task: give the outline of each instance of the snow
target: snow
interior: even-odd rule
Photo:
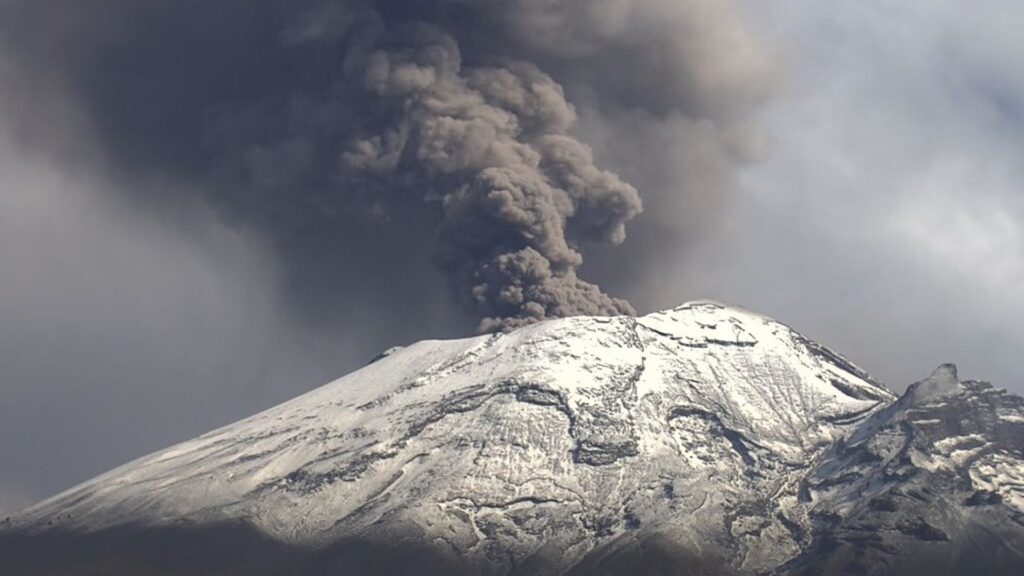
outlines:
[[[1015,457],[1003,452],[998,452],[989,455],[977,461],[970,469],[970,477],[972,482],[977,488],[998,494],[1002,497],[1003,502],[1019,511],[1024,512],[1024,467],[1019,457]]]

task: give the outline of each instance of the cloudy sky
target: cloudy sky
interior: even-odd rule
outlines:
[[[911,3],[882,0],[837,3],[610,0],[558,3],[445,0],[417,3],[370,0],[255,9],[230,2],[187,7],[5,3],[0,14],[0,512],[9,512],[137,456],[271,406],[359,366],[385,348],[424,338],[467,336],[476,330],[560,314],[633,308],[643,313],[697,298],[727,300],[774,316],[839,351],[899,390],[945,360],[959,363],[962,374],[1024,393],[1013,355],[1024,347],[1024,125],[1024,46],[1014,28],[1024,9],[1004,0]]]

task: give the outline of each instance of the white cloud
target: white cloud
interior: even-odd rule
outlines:
[[[1024,313],[1024,256],[1024,221],[1013,202],[1016,196],[1013,187],[1021,183],[1007,178],[997,169],[978,164],[968,157],[937,161],[933,167],[916,174],[897,192],[893,208],[887,217],[893,244],[905,246],[908,253],[925,261],[938,277],[947,275],[952,266],[977,286],[991,291],[997,303],[1010,306]]]
[[[789,67],[787,90],[765,114],[766,131],[773,142],[768,159],[743,174],[745,197],[726,232],[735,237],[728,255],[709,249],[701,261],[704,276],[690,282],[700,289],[770,312],[838,348],[898,387],[928,373],[931,362],[958,361],[967,374],[1022,392],[1024,383],[1017,381],[1016,352],[1024,346],[1024,329],[1015,320],[1024,316],[1024,216],[1024,170],[1018,161],[1024,151],[1024,70],[1013,61],[1024,49],[1024,40],[1013,27],[1024,18],[1024,5],[992,0],[965,5],[949,1],[911,3],[882,0],[853,3],[811,3],[783,0],[771,3],[745,2],[759,30],[779,45]]]

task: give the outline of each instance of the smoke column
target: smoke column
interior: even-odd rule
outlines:
[[[530,63],[510,61],[499,67],[463,68],[457,43],[437,27],[423,24],[404,26],[351,50],[346,67],[349,76],[377,98],[376,107],[387,111],[373,131],[357,128],[364,135],[353,140],[341,157],[340,178],[366,190],[405,189],[407,194],[440,203],[442,217],[438,226],[437,257],[441,266],[452,274],[459,294],[483,314],[482,330],[501,329],[546,318],[582,314],[631,314],[632,308],[575,276],[583,258],[571,244],[575,238],[585,236],[619,244],[625,237],[625,223],[642,210],[637,191],[611,173],[595,167],[590,149],[567,133],[576,117],[560,86]]]
[[[226,196],[233,212],[246,212],[255,198],[260,212],[286,218],[300,206],[304,214],[330,218],[340,214],[396,227],[398,212],[431,222],[432,238],[411,238],[412,243],[432,242],[434,262],[446,273],[457,298],[480,319],[480,331],[503,330],[555,316],[634,314],[633,306],[579,277],[582,245],[621,244],[626,238],[626,225],[644,209],[637,188],[595,163],[593,150],[573,133],[578,116],[563,87],[544,67],[561,72],[600,112],[643,111],[648,122],[684,110],[700,118],[705,132],[731,154],[743,155],[745,131],[743,113],[761,97],[765,64],[733,13],[720,3],[635,1],[559,2],[423,1],[419,3],[347,2],[318,5],[284,31],[284,43],[337,47],[338,79],[325,91],[292,95],[285,120],[274,128],[245,135],[245,120],[229,120],[221,133],[222,155],[236,157],[221,170],[236,192]],[[643,69],[652,62],[666,65],[664,69]],[[633,56],[648,64],[623,62]]]

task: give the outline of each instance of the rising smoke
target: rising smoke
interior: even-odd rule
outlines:
[[[728,2],[628,0],[546,1],[439,0],[431,2],[345,2],[320,5],[284,31],[284,42],[338,48],[337,79],[325,90],[291,96],[285,122],[254,137],[237,134],[245,120],[232,119],[220,133],[223,155],[237,158],[220,169],[237,192],[227,196],[235,212],[245,212],[253,198],[259,198],[260,212],[287,218],[299,205],[306,218],[356,217],[394,226],[400,211],[431,222],[432,238],[413,238],[414,243],[432,242],[434,262],[447,274],[457,296],[480,320],[480,331],[502,330],[554,316],[632,314],[633,306],[579,277],[583,245],[620,244],[626,239],[626,224],[643,212],[637,188],[595,163],[593,150],[575,134],[577,114],[555,72],[584,100],[595,118],[641,114],[637,127],[688,118],[701,140],[712,140],[720,155],[739,159],[750,152],[749,112],[765,95],[771,70]],[[654,206],[677,210],[678,197],[724,194],[718,189],[684,190],[685,182],[673,182],[653,192]]]
[[[583,257],[570,243],[579,235],[618,243],[625,239],[624,223],[641,211],[638,192],[613,174],[595,167],[590,149],[567,133],[576,117],[560,86],[530,63],[510,61],[499,67],[463,68],[457,43],[447,34],[431,25],[408,25],[352,48],[346,65],[349,76],[377,98],[373,106],[387,112],[368,129],[361,126],[339,163],[340,178],[367,189],[401,191],[406,195],[440,203],[442,216],[438,226],[437,259],[455,280],[458,292],[484,315],[481,329],[500,329],[546,318],[582,314],[631,314],[632,308],[575,276]]]

